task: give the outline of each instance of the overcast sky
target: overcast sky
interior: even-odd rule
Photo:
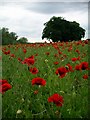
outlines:
[[[0,27],[4,27],[9,28],[10,33],[11,32],[15,32],[19,37],[24,37],[28,38],[28,41],[31,42],[40,42],[42,41],[41,36],[42,38],[42,34],[44,27],[44,23],[50,20],[51,17],[55,16],[59,17],[58,16],[64,17],[66,20],[71,21],[75,21],[81,24],[79,25],[86,30],[86,34],[84,39],[88,38],[88,0],[77,0],[74,2],[75,0],[68,0],[67,2],[64,0],[64,2],[59,0],[48,0],[48,3],[46,0],[42,0],[42,2],[39,0],[33,0],[33,2],[28,0],[0,0]]]

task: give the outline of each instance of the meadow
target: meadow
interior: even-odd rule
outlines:
[[[87,40],[83,41],[78,40],[80,41],[64,42],[59,42],[53,43],[54,42],[46,43],[21,44],[13,45],[2,46],[2,76],[1,81],[2,79],[0,86],[2,85],[2,92],[0,89],[0,93],[2,96],[2,114],[3,118],[20,118],[27,119],[25,118],[37,119],[39,118],[44,119],[48,118],[52,119],[59,118],[88,118],[88,78],[89,80],[88,73],[89,68],[90,70],[88,63],[88,42]],[[6,85],[3,89],[3,84],[4,86],[6,82],[9,85]]]

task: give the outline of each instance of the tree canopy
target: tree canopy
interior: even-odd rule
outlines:
[[[2,28],[1,30],[0,28],[0,32],[2,36],[2,44],[5,45],[10,44],[14,44],[16,41],[18,37],[15,32],[9,32],[8,28]]]
[[[1,36],[2,41],[2,45],[14,44],[19,43],[27,43],[28,42],[27,38],[23,37],[22,37],[18,39],[18,37],[16,33],[14,32],[9,32],[9,29],[7,28],[2,27],[4,28],[0,29],[0,33],[2,37]]]
[[[17,42],[19,43],[23,43],[24,44],[28,42],[27,38],[23,37],[20,38],[20,40],[19,38]]]
[[[47,38],[49,41],[50,39],[54,42],[61,41],[67,41],[71,40],[69,41],[77,40],[81,40],[81,37],[82,39],[85,35],[85,28],[84,30],[81,26],[80,28],[80,24],[75,21],[72,22],[68,21],[61,17],[57,17],[53,16],[48,22],[44,23],[45,28],[43,29],[42,38],[42,39]]]

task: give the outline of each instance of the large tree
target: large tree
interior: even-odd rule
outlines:
[[[18,37],[15,32],[9,32],[8,28],[4,28],[4,26],[1,30],[0,28],[0,32],[2,36],[2,44],[4,45],[11,44],[15,44]]]
[[[2,27],[4,28],[0,29],[0,37],[2,40],[2,45],[14,44],[19,43],[27,43],[28,42],[27,38],[23,37],[22,37],[18,39],[18,37],[15,32],[9,32],[9,29],[7,28]],[[0,44],[1,44],[1,43],[0,42]]]
[[[75,21],[72,22],[68,21],[61,17],[57,17],[53,16],[48,22],[44,23],[45,28],[43,29],[42,38],[42,39],[47,38],[49,41],[50,39],[54,42],[61,41],[67,41],[72,40],[70,41],[77,40],[81,40],[81,37],[82,39],[85,35],[85,29],[81,28],[79,23],[78,23]]]

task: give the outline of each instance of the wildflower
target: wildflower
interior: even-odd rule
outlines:
[[[67,69],[64,67],[61,67],[57,69],[55,73],[58,75],[59,74],[62,79],[66,74],[67,72]]]
[[[38,54],[35,54],[35,56],[38,56]]]
[[[59,55],[61,55],[63,53],[60,51],[58,51]]]
[[[68,50],[68,52],[72,51],[72,47],[69,47]]]
[[[32,79],[31,83],[32,81],[32,85],[36,85],[34,84],[39,85],[45,86],[46,85],[46,81],[42,78],[39,77]]]
[[[29,58],[34,59],[34,56],[32,54],[31,56],[27,58],[31,59]]]
[[[15,57],[15,55],[13,54],[9,55],[12,57]]]
[[[21,58],[17,58],[19,59],[17,60],[21,62],[23,60]]]
[[[85,40],[84,43],[87,44],[88,44],[88,40]]]
[[[33,57],[32,55],[31,57],[23,59],[25,60],[21,62],[23,63],[21,64],[27,64],[29,66],[34,64],[35,62],[34,58]]]
[[[6,92],[8,90],[12,88],[12,86],[6,81],[8,80],[0,80],[0,93],[2,93],[2,94]]]
[[[81,70],[81,64],[77,64],[75,67],[75,70]]]
[[[5,84],[3,83],[8,83],[7,80],[0,80],[0,85]]]
[[[59,62],[54,62],[55,65],[59,64]]]
[[[8,83],[4,83],[2,86],[2,91],[3,93],[12,88],[12,86]]]
[[[85,70],[89,68],[88,63],[89,62],[82,62],[81,65],[81,69],[84,70]]]
[[[79,54],[80,54],[80,52],[77,48],[75,51],[76,52]]]
[[[88,75],[86,73],[84,76],[83,74],[83,79],[88,79]]]
[[[4,51],[4,54],[8,55],[9,53],[10,55],[10,50],[6,51]]]
[[[28,51],[25,49],[23,49],[23,53],[26,53]]]
[[[34,68],[30,68],[29,71],[33,74],[37,74],[38,72],[38,70],[35,66]]]
[[[17,113],[18,114],[22,113],[22,110],[18,110]]]
[[[51,53],[47,52],[44,54],[48,55]]]
[[[71,72],[69,71],[73,72],[72,66],[70,64],[66,64],[65,68],[67,69],[67,72]]]
[[[70,60],[75,61],[77,60],[77,58],[73,58]]]
[[[44,62],[47,63],[48,62],[48,58],[47,60],[46,58]]]
[[[80,60],[81,59],[79,55],[77,58],[77,60]]]
[[[56,93],[57,94],[54,94],[48,98],[48,102],[54,102],[52,103],[56,104],[56,106],[62,106],[64,101],[62,96]]]

